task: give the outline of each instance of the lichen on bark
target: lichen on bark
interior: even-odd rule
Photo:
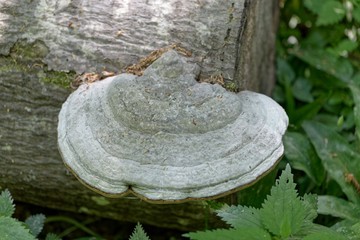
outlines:
[[[27,74],[36,74],[40,82],[50,83],[63,88],[69,88],[71,82],[75,77],[75,72],[71,71],[66,72],[62,71],[57,71],[49,70],[47,65],[45,64],[43,60],[47,55],[49,51],[45,43],[39,40],[29,43],[25,40],[18,40],[11,48],[8,55],[0,55],[0,73],[21,72]]]

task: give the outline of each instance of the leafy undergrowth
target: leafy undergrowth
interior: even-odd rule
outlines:
[[[360,131],[360,57],[359,51],[360,1],[356,0],[288,0],[283,2],[282,14],[277,46],[278,55],[277,60],[277,84],[273,97],[285,108],[290,120],[290,126],[284,138],[285,152],[284,160],[290,163],[292,168],[297,170],[295,180],[298,184],[298,188],[301,194],[314,193],[318,194],[317,211],[320,216],[316,221],[328,226],[335,230],[345,234],[350,226],[355,226],[358,232],[360,228]]]
[[[17,202],[15,208],[13,200],[8,190],[4,190],[0,195],[0,240],[7,240],[47,239],[78,240],[127,240],[146,239],[142,233],[146,233],[139,223],[135,226],[131,223],[102,218],[52,209],[43,208],[38,206]],[[147,233],[152,239],[163,240],[175,240],[186,239],[180,236],[185,232],[172,229],[167,229],[144,225]],[[37,212],[41,212],[47,215],[41,214],[30,215]],[[17,219],[27,219],[23,222]],[[17,221],[17,225],[12,223]]]
[[[35,240],[36,238],[42,230],[44,223],[46,217],[42,214],[32,215],[25,220],[25,222],[21,222],[11,216],[15,213],[15,205],[13,204],[13,200],[9,191],[5,190],[0,193],[0,238],[3,240],[13,240],[17,239],[26,240]],[[46,240],[59,240],[60,238],[54,234],[50,233],[46,235]]]
[[[323,239],[332,240],[360,239],[360,233],[359,229],[360,223],[359,219],[355,222],[337,230],[313,223],[314,220],[317,216],[317,196],[309,194],[299,197],[295,188],[296,184],[293,181],[293,176],[291,172],[289,164],[276,182],[275,186],[271,189],[271,193],[264,202],[261,209],[243,206],[227,206],[217,211],[218,216],[232,227],[229,229],[221,229],[185,234],[190,238],[196,240],[228,239],[229,240],[264,240],[287,239],[319,240]]]
[[[302,197],[298,195],[289,164],[288,164],[272,188],[270,193],[265,200],[261,208],[257,208],[245,206],[232,206],[224,205],[221,209],[216,211],[218,216],[224,221],[231,226],[229,229],[219,229],[185,234],[184,236],[196,240],[228,239],[231,240],[266,240],[289,239],[318,240],[324,239],[329,240],[333,240],[360,239],[360,208],[354,205],[349,205],[345,200],[333,199],[326,197],[319,198],[313,194],[307,194]],[[32,240],[36,238],[42,230],[45,220],[45,216],[41,214],[29,216],[23,224],[12,217],[15,207],[9,191],[5,190],[0,194],[0,236],[5,240],[21,239],[28,240]],[[334,212],[339,211],[338,216],[345,219],[341,225],[331,228],[320,225],[313,222],[319,212],[328,210],[326,206]],[[140,224],[138,223],[128,240],[151,240]],[[53,234],[47,234],[45,240],[58,240],[61,238]],[[98,239],[104,239],[90,232],[94,237],[78,238],[83,240]],[[341,209],[333,208],[333,203],[338,201],[343,201],[338,203]]]
[[[129,240],[150,240],[150,239],[145,232],[140,223],[138,223],[135,228],[134,231],[130,237]]]

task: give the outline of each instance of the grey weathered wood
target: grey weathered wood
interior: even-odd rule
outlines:
[[[59,73],[59,71],[89,72],[103,69],[118,71],[154,50],[172,43],[179,43],[193,53],[193,61],[199,64],[202,71],[200,77],[205,78],[213,74],[222,74],[227,81],[237,83],[241,88],[270,93],[274,78],[273,58],[276,23],[277,1],[261,0],[223,1],[210,0],[184,1],[177,0],[165,1],[147,1],[143,0],[131,1],[39,0],[31,1],[9,0],[0,0],[0,72],[0,187],[9,189],[17,200],[54,208],[88,213],[121,220],[138,221],[160,226],[182,229],[194,229],[203,227],[205,223],[206,209],[203,202],[193,202],[175,205],[154,205],[135,199],[106,199],[109,203],[105,205],[99,205],[99,195],[93,193],[82,185],[65,169],[57,149],[56,140],[57,115],[70,90],[58,85],[48,83],[49,78],[72,76]],[[218,222],[217,218],[210,216],[210,223]]]

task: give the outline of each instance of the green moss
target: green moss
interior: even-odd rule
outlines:
[[[14,59],[18,61],[30,63],[34,63],[39,62],[41,63],[43,58],[46,57],[49,52],[49,50],[45,44],[41,41],[36,41],[32,43],[28,43],[25,41],[19,40],[21,41],[16,42],[10,50],[10,56]]]
[[[0,57],[0,73],[13,72],[23,72],[27,73],[27,72],[31,71],[30,67],[23,64],[20,64],[15,60],[10,57]]]
[[[69,88],[70,86],[70,84],[75,77],[75,73],[74,72],[70,72],[66,73],[67,72],[53,71],[42,71],[38,73],[38,74],[40,81],[47,83],[55,84],[56,85],[65,88]]]
[[[226,84],[225,82],[224,88],[228,90],[228,91],[235,92],[239,92],[239,89],[236,83],[232,82],[227,82]]]
[[[37,76],[41,82],[54,84],[63,88],[69,88],[72,81],[75,77],[75,72],[51,71],[47,70],[47,65],[43,63],[43,59],[48,53],[48,48],[44,43],[40,41],[36,41],[33,43],[28,43],[25,41],[17,41],[14,45],[10,50],[10,54],[7,56],[0,56],[0,73],[4,74],[9,73],[18,72],[28,74],[33,74]]]

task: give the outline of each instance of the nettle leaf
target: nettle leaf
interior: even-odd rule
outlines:
[[[263,229],[262,228],[250,227],[240,227],[242,228],[232,229],[219,229],[210,231],[198,232],[190,233],[182,235],[191,239],[196,240],[217,240],[221,239],[232,240],[271,240],[271,238],[270,234]]]
[[[318,200],[318,196],[313,194],[305,194],[302,198],[303,204],[306,210],[305,220],[311,222],[317,217]]]
[[[318,18],[316,24],[317,26],[334,24],[340,22],[345,16],[346,11],[345,10],[343,5],[338,1],[329,1],[325,3],[324,2],[319,13],[318,14]]]
[[[0,216],[11,217],[15,211],[15,205],[13,204],[13,200],[11,195],[9,191],[6,189],[0,193]]]
[[[134,230],[134,231],[130,237],[129,240],[150,240],[150,239],[147,235],[142,227],[143,226],[139,223],[138,222]]]
[[[306,194],[301,198],[305,211],[306,215],[305,215],[303,223],[300,230],[297,234],[300,236],[304,236],[310,233],[316,232],[318,228],[318,225],[314,224],[313,221],[318,215],[317,212],[317,196],[312,194]]]
[[[16,239],[27,240],[35,240],[34,236],[30,234],[29,230],[25,228],[23,224],[15,219],[6,216],[2,216],[1,218],[0,216],[0,232],[1,240],[12,240]]]
[[[306,211],[302,202],[298,196],[297,192],[295,189],[296,184],[293,181],[293,176],[291,173],[290,167],[288,164],[286,168],[282,173],[279,179],[271,190],[271,195],[264,201],[263,207],[260,211],[260,215],[263,223],[266,228],[272,233],[283,238],[285,238],[295,234],[300,230],[304,222],[306,215]]]
[[[221,217],[223,221],[235,228],[246,227],[257,227],[262,228],[262,225],[260,217],[260,210],[255,208],[243,206],[232,206],[217,211],[217,215]]]
[[[27,225],[30,230],[31,234],[35,236],[36,237],[42,231],[44,224],[46,218],[45,215],[41,214],[36,214],[38,215],[33,215],[29,217],[25,220],[25,224]]]
[[[45,240],[61,240],[61,238],[55,234],[51,233],[48,233],[46,236]]]
[[[292,168],[304,171],[312,181],[314,181],[318,186],[322,183],[325,177],[325,172],[321,162],[310,142],[305,135],[299,133],[287,131],[284,136],[285,155],[287,159],[290,163]]]

